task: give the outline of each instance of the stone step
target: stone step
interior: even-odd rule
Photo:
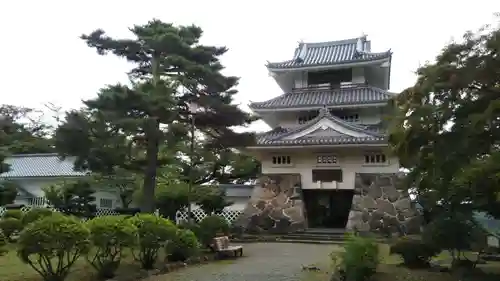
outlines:
[[[304,240],[323,241],[344,241],[346,237],[342,234],[338,235],[319,234],[299,233],[291,233],[289,234],[283,235],[280,237],[284,239],[297,240]]]
[[[317,234],[324,235],[322,234],[333,235],[345,235],[346,231],[344,228],[340,229],[322,228],[309,228],[301,231],[299,232],[302,233],[313,234]]]

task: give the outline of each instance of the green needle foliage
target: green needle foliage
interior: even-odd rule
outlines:
[[[202,33],[201,27],[193,26],[177,26],[157,20],[153,20],[144,25],[137,25],[131,28],[133,39],[117,39],[107,36],[103,30],[97,30],[81,37],[90,47],[96,49],[99,55],[112,54],[125,59],[134,65],[129,74],[130,85],[117,84],[107,86],[101,90],[96,98],[84,101],[85,106],[82,110],[68,112],[64,121],[56,132],[56,147],[64,154],[78,156],[77,167],[105,175],[114,173],[116,169],[122,169],[143,174],[143,192],[141,208],[145,212],[154,212],[154,195],[158,167],[170,164],[177,163],[178,158],[175,152],[180,144],[189,140],[189,129],[194,122],[196,130],[205,136],[207,149],[219,149],[232,147],[244,147],[254,142],[254,135],[249,133],[236,133],[231,128],[235,126],[245,126],[256,119],[244,112],[232,103],[238,78],[221,74],[223,67],[218,59],[228,50],[224,47],[206,46],[199,44]],[[188,105],[192,103],[198,104],[199,109],[195,114],[191,113]],[[163,149],[170,153],[159,153]]]

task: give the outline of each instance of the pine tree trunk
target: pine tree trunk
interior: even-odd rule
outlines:
[[[141,212],[146,213],[153,213],[155,210],[155,193],[157,170],[157,161],[159,149],[158,133],[159,127],[159,122],[155,119],[149,119],[147,126],[147,136],[146,134],[147,148],[146,153],[147,165],[145,170],[143,186],[143,196],[142,201]]]
[[[146,213],[155,213],[155,193],[159,147],[159,132],[160,126],[159,121],[155,118],[150,117],[146,122],[146,135],[147,147],[146,154],[147,164],[144,175],[142,204],[141,208],[141,212]],[[154,55],[151,62],[151,67],[153,82],[153,91],[158,91],[157,85],[160,78],[159,71],[159,62],[156,55]]]

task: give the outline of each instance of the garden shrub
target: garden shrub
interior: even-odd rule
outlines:
[[[390,254],[396,254],[400,256],[403,260],[404,265],[411,267],[425,267],[429,266],[430,259],[436,256],[442,251],[437,247],[416,239],[402,238],[390,247]]]
[[[23,229],[23,225],[21,221],[16,218],[10,217],[8,218],[2,218],[0,221],[0,229],[3,233],[5,238],[10,242],[14,241],[13,240],[13,236],[19,232]]]
[[[378,244],[373,239],[365,237],[353,236],[348,238],[344,246],[344,252],[340,254],[340,268],[345,272],[345,281],[361,281],[368,280],[376,271],[379,261]]]
[[[8,210],[4,213],[3,218],[3,219],[8,218],[15,218],[19,220],[21,220],[23,216],[23,212],[22,211],[18,209],[13,209],[15,210]]]
[[[124,254],[124,250],[129,247],[135,246],[137,241],[137,229],[134,224],[123,216],[103,216],[101,217],[97,217],[87,222],[87,226],[90,231],[90,240],[93,247],[92,251],[87,256],[88,261],[97,271],[99,277],[107,279],[114,277],[115,273],[119,266],[122,258]]]
[[[166,250],[167,258],[171,261],[185,261],[196,254],[200,248],[200,245],[196,236],[191,230],[187,229],[178,229],[175,236],[173,240],[168,243]]]
[[[1,256],[8,252],[7,244],[7,240],[2,232],[0,230],[0,256]]]
[[[159,250],[165,247],[169,241],[173,240],[176,234],[178,228],[170,220],[151,214],[139,214],[129,219],[138,229],[138,243],[137,247],[133,249],[133,254],[135,259],[140,262],[143,269],[153,269],[158,258]]]
[[[39,219],[44,218],[48,216],[50,216],[55,213],[51,209],[45,208],[34,208],[24,214],[21,221],[25,226]]]
[[[459,213],[443,213],[442,215],[436,218],[423,229],[422,238],[424,242],[438,247],[442,250],[448,250],[452,257],[452,266],[464,264],[460,262],[464,252],[472,249],[475,244],[482,244],[477,241],[481,239],[486,239],[484,235],[484,231],[470,216]]]
[[[211,247],[212,240],[219,234],[228,235],[230,226],[225,219],[221,217],[216,215],[211,215],[213,216],[208,216],[203,219],[199,224],[199,232],[198,237],[201,243],[206,247]]]
[[[30,223],[20,234],[18,245],[18,255],[22,261],[30,266],[42,276],[43,280],[48,281],[62,281],[66,278],[75,262],[89,251],[90,245],[90,232],[80,220],[60,214],[55,214]]]
[[[179,223],[178,228],[183,229],[191,230],[196,236],[198,239],[200,235],[200,226],[198,223],[194,222],[184,222],[180,224]]]

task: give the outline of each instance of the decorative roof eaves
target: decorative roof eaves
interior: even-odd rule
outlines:
[[[277,110],[282,111],[292,111],[313,110],[320,109],[324,107],[324,105],[315,105],[313,106],[309,105],[305,106],[285,107],[282,108],[278,107],[271,107],[265,108],[253,107],[250,103],[249,108],[256,113],[262,112],[277,111]],[[375,107],[384,106],[388,104],[386,102],[382,102],[376,101],[378,102],[357,103],[347,104],[332,105],[328,105],[327,108],[352,108],[371,107]],[[259,104],[257,102],[252,104]]]
[[[301,71],[308,70],[335,69],[333,68],[344,68],[360,66],[369,65],[378,63],[382,63],[389,60],[392,56],[392,52],[388,51],[384,57],[377,58],[357,59],[348,61],[344,61],[336,63],[316,64],[301,65],[299,66],[295,65],[287,66],[277,66],[281,64],[289,63],[295,60],[291,60],[280,62],[271,62],[266,65],[268,71],[273,72]]]
[[[317,117],[296,128],[285,133],[271,138],[273,140],[281,139],[300,132],[305,130],[315,125],[323,119],[327,119],[339,125],[354,131],[366,134],[372,137],[383,137],[383,136],[374,132],[366,130],[366,129],[350,123],[344,121],[334,116],[330,113],[326,107],[323,107],[320,111]]]
[[[289,140],[270,140],[264,141],[255,146],[247,147],[247,149],[281,148],[294,147],[330,147],[334,146],[339,147],[345,147],[354,146],[358,147],[369,146],[384,147],[388,145],[387,141],[387,137],[366,137],[362,138],[350,137],[331,137],[329,138],[315,138],[311,139]]]

